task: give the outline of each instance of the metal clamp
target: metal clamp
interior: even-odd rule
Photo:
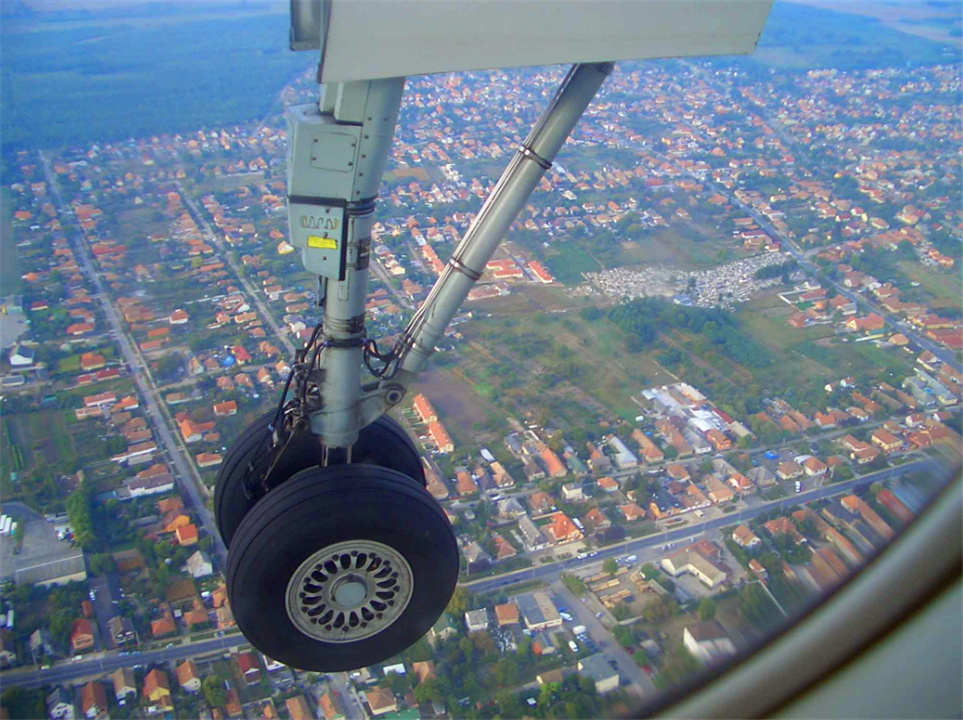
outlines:
[[[448,264],[456,271],[465,275],[473,281],[477,281],[481,276],[481,274],[470,268],[460,261],[453,257],[450,259]]]
[[[552,163],[544,159],[527,146],[521,145],[518,151],[524,158],[534,161],[538,165],[547,171],[552,168]]]

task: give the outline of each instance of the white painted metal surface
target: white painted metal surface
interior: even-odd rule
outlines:
[[[684,57],[752,53],[772,5],[770,0],[472,0],[332,0],[324,8],[328,26],[322,29],[323,38],[321,83],[493,68],[595,62],[664,57]]]

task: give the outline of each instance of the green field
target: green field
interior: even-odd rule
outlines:
[[[287,12],[262,14],[238,13],[239,6],[231,5],[215,16],[169,8],[157,10],[159,17],[150,23],[117,24],[114,16],[102,18],[94,12],[81,26],[67,28],[61,23],[42,20],[3,22],[0,56],[2,70],[0,104],[3,147],[51,147],[188,131],[206,127],[230,125],[258,118],[279,105],[279,93],[284,84],[317,62],[313,53],[292,53],[288,48],[289,21]],[[173,108],[175,112],[157,112],[157,108]]]
[[[604,267],[585,249],[573,241],[554,243],[551,249],[547,251],[545,261],[548,268],[557,280],[566,285],[580,285],[584,280],[582,273],[599,271]]]
[[[778,0],[773,5],[756,50],[747,63],[792,69],[836,68],[841,70],[960,62],[959,42],[948,44],[905,33],[887,26],[877,19],[782,0]]]
[[[938,307],[953,307],[960,308],[963,301],[963,280],[958,269],[950,271],[936,271],[925,268],[918,263],[904,261],[899,263],[899,267],[912,281],[919,282],[922,289],[934,297]]]
[[[737,316],[739,320],[754,339],[773,350],[782,351],[788,347],[806,341],[830,337],[834,334],[832,326],[824,325],[800,329],[793,328],[785,323],[788,316],[772,318],[766,316],[761,309],[752,309],[744,306],[737,311]]]
[[[21,282],[17,250],[13,230],[11,225],[13,209],[8,189],[4,188],[0,193],[0,297],[5,297],[19,292]]]

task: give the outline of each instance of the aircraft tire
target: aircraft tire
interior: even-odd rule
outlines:
[[[420,483],[391,469],[356,463],[303,470],[259,501],[238,527],[228,562],[227,579],[231,609],[238,626],[252,644],[269,657],[296,668],[326,672],[349,670],[371,665],[394,656],[424,636],[444,611],[457,583],[459,560],[457,543],[446,514]]]
[[[247,497],[243,487],[249,462],[261,449],[275,414],[273,410],[254,421],[231,446],[223,462],[217,479],[214,502],[215,518],[218,529],[225,546],[229,548],[238,526],[260,497]],[[399,423],[387,415],[383,415],[362,430],[352,452],[352,462],[373,464],[396,470],[426,485],[424,471],[417,448]],[[289,449],[283,471],[290,477],[307,468],[319,465],[321,461],[321,446],[316,442]]]

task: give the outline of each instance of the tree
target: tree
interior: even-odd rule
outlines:
[[[468,608],[468,596],[467,592],[464,588],[459,586],[455,590],[446,608],[446,612],[457,617],[462,616]]]
[[[646,650],[640,648],[634,652],[632,658],[635,663],[640,666],[650,665],[650,659],[648,654]]]
[[[613,577],[617,572],[619,568],[617,561],[613,558],[610,557],[605,560],[602,567],[603,571]]]
[[[90,556],[90,564],[91,572],[96,575],[106,574],[115,570],[116,566],[114,559],[110,553],[99,553]]]
[[[213,707],[222,707],[226,704],[227,698],[223,680],[220,676],[216,675],[210,675],[203,679],[202,684],[202,691],[207,702]]]
[[[430,702],[438,702],[444,697],[439,688],[437,680],[433,679],[429,679],[419,684],[414,690],[414,696],[419,704],[426,704]]]
[[[703,621],[711,620],[715,616],[716,610],[716,603],[711,598],[705,597],[700,602],[698,608],[700,619]]]

